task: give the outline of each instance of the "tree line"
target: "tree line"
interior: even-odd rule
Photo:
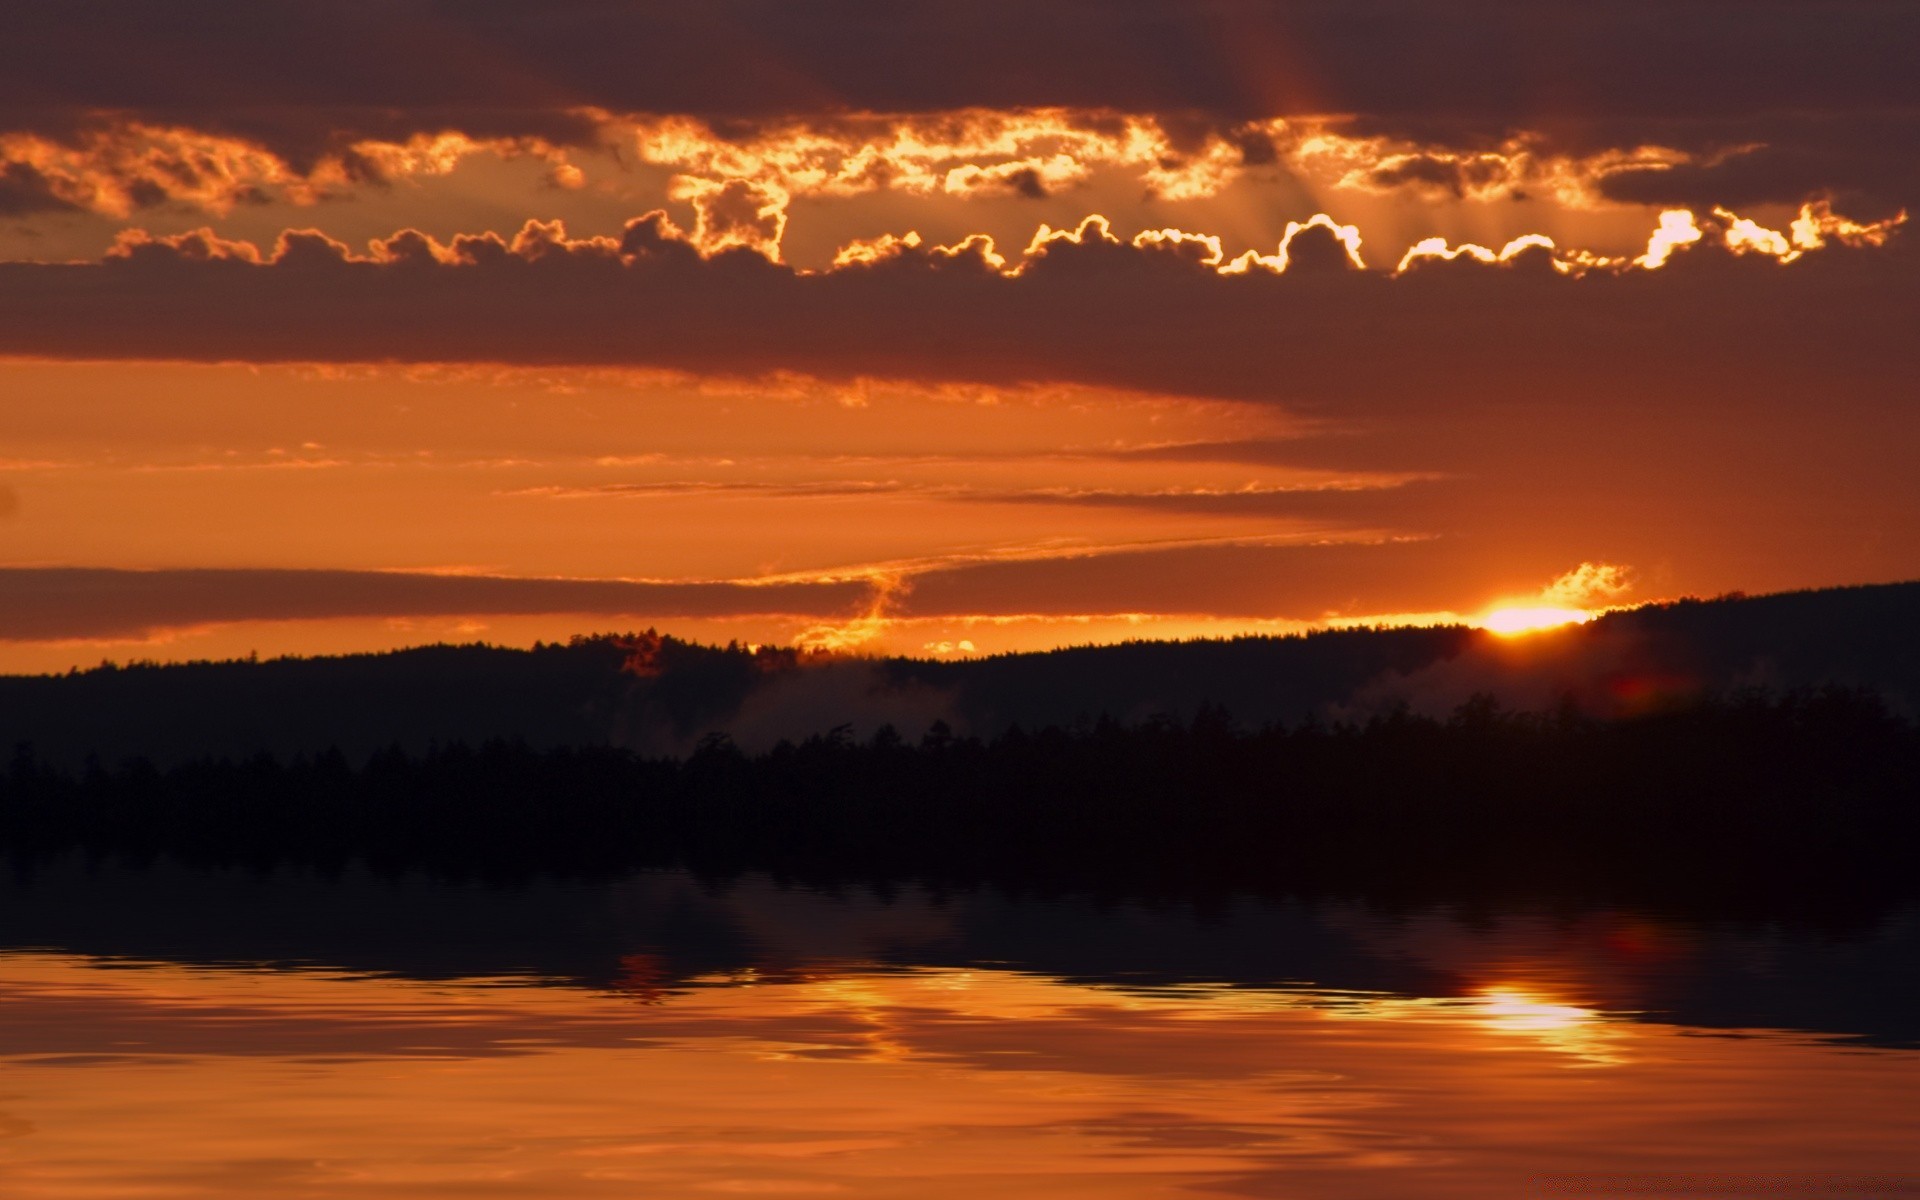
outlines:
[[[1529,894],[1700,904],[1755,897],[1890,898],[1920,884],[1920,729],[1867,692],[1827,689],[1776,695],[1745,691],[1627,720],[1510,712],[1479,696],[1443,720],[1396,711],[1361,722],[1238,726],[1223,708],[1123,725],[1109,718],[966,738],[938,725],[916,742],[885,728],[863,741],[840,729],[749,755],[718,734],[682,758],[652,757],[609,746],[541,748],[513,739],[381,751],[357,765],[337,751],[287,757],[205,758],[161,769],[141,759],[62,770],[21,745],[0,780],[0,848],[22,861],[67,852],[212,863],[287,863],[505,875],[676,866],[711,872],[766,870],[784,877],[1002,883],[1023,886],[1393,892],[1498,897]]]

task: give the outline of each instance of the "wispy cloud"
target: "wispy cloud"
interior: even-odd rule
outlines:
[[[578,614],[595,616],[700,617],[745,613],[835,617],[864,603],[868,589],[859,581],[799,580],[739,582],[521,578],[483,575],[332,570],[200,569],[142,571],[51,567],[0,569],[0,642],[148,637],[163,629],[240,622],[463,615]]]

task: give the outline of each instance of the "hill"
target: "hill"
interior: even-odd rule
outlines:
[[[477,645],[424,647],[387,654],[172,665],[108,666],[61,676],[0,677],[0,745],[30,744],[41,762],[70,765],[141,757],[163,766],[208,756],[291,755],[339,748],[353,762],[391,746],[418,753],[435,744],[511,739],[537,747],[616,745],[649,754],[686,755],[708,734],[723,732],[750,751],[844,726],[858,739],[889,723],[915,739],[938,722],[959,735],[994,736],[1010,727],[1084,726],[1104,716],[1129,724],[1162,714],[1185,722],[1207,705],[1223,708],[1243,725],[1363,719],[1399,709],[1444,716],[1475,695],[1490,695],[1511,710],[1546,711],[1567,705],[1600,718],[1649,712],[1744,688],[1791,689],[1831,685],[1875,691],[1896,714],[1920,712],[1920,582],[1762,596],[1689,600],[1612,613],[1585,625],[1508,640],[1465,627],[1342,630],[1296,637],[1136,643],[959,661],[809,657],[781,649],[701,646],[654,633],[596,636],[524,650]]]

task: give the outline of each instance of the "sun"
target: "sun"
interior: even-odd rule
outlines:
[[[1583,609],[1555,606],[1517,606],[1498,608],[1485,613],[1475,623],[1481,628],[1501,637],[1512,637],[1591,621],[1597,614]]]

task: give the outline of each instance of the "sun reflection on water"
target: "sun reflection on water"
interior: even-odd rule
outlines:
[[[1575,1066],[1618,1066],[1630,1061],[1624,1051],[1633,1031],[1629,1025],[1600,1010],[1563,1002],[1539,991],[1517,985],[1489,986],[1463,996],[1411,997],[1361,992],[1304,994],[1299,1007],[1317,1008],[1333,1019],[1465,1027],[1475,1033],[1524,1038],[1538,1048],[1556,1052]],[[1499,1044],[1477,1039],[1461,1044],[1466,1050],[1477,1046],[1499,1048]]]
[[[1558,1001],[1518,986],[1495,986],[1483,989],[1472,998],[1477,1015],[1493,1032],[1529,1036],[1544,1045],[1590,1065],[1616,1065],[1625,1061],[1620,1052],[1622,1030],[1595,1010]]]
[[[148,967],[107,971],[83,958],[43,954],[0,957],[0,1063],[8,1077],[7,1116],[33,1127],[0,1151],[14,1200],[187,1194],[161,1186],[179,1177],[210,1180],[194,1200],[374,1198],[425,1190],[468,1196],[482,1175],[515,1194],[586,1200],[749,1191],[962,1200],[988,1192],[1053,1200],[1159,1200],[1196,1189],[1356,1200],[1383,1194],[1437,1199],[1528,1194],[1538,1162],[1628,1168],[1756,1155],[1781,1171],[1831,1162],[1841,1140],[1861,1162],[1890,1170],[1907,1151],[1898,1106],[1914,1079],[1905,1063],[1776,1038],[1703,1039],[1599,1005],[1598,975],[1516,957],[1438,995],[1216,982],[1090,982],[1004,966],[898,967],[848,959],[746,967],[674,979],[659,960],[631,955],[601,992],[529,980],[423,981],[323,973]],[[129,1071],[156,1103],[126,1106]],[[1597,1122],[1621,1133],[1600,1152],[1589,1138]]]

